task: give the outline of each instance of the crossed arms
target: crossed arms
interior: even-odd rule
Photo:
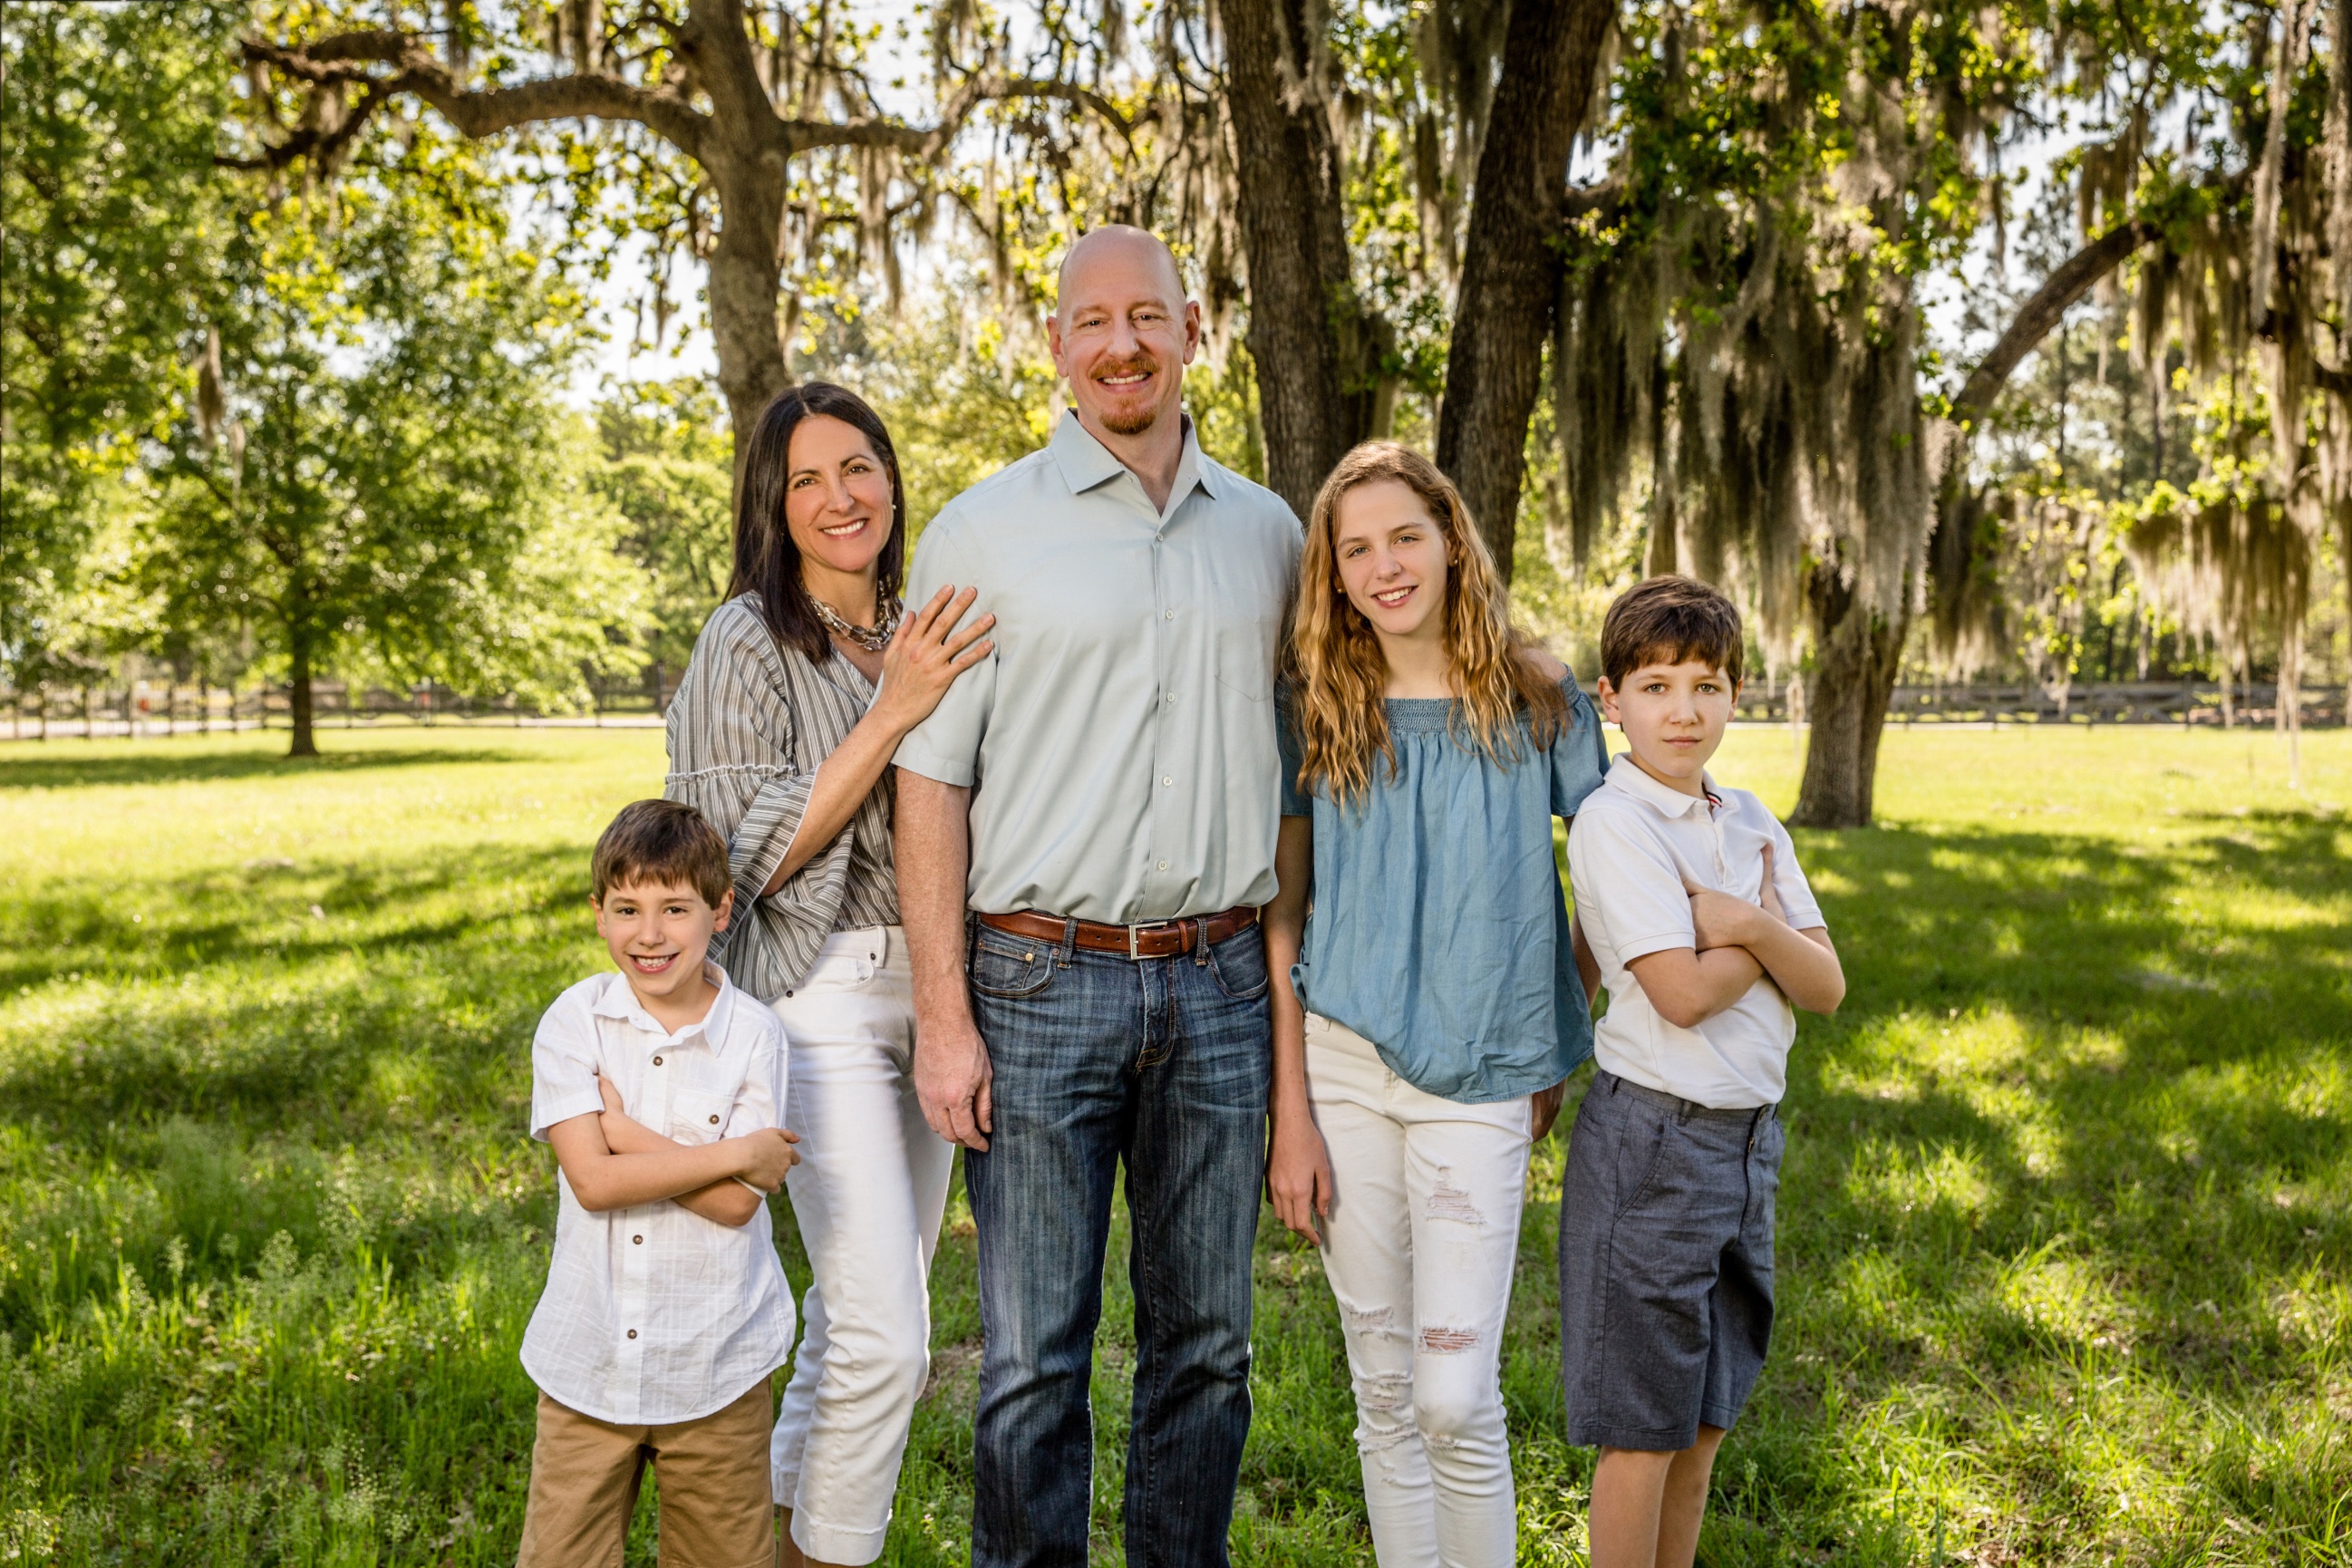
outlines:
[[[680,1144],[625,1116],[619,1093],[609,1079],[598,1078],[605,1110],[571,1118],[549,1127],[546,1134],[576,1200],[589,1212],[602,1212],[669,1199],[708,1219],[734,1228],[748,1223],[797,1161],[796,1134],[775,1127],[699,1145]]]
[[[1630,961],[1627,967],[1658,1015],[1678,1027],[1691,1028],[1734,1005],[1760,977],[1769,977],[1795,1007],[1822,1015],[1834,1012],[1846,990],[1841,965],[1827,929],[1818,926],[1799,930],[1790,927],[1774,885],[1771,845],[1766,847],[1760,905],[1711,889],[1688,888],[1696,945],[1655,952]]]

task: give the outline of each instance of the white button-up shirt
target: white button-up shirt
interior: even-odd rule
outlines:
[[[1150,921],[1265,903],[1274,896],[1279,764],[1272,681],[1303,541],[1300,527],[1281,499],[1206,458],[1187,422],[1182,458],[1165,507],[1154,508],[1139,479],[1069,414],[1047,448],[1020,460],[950,500],[919,539],[905,598],[919,606],[944,583],[980,589],[973,613],[995,612],[994,653],[960,679],[896,752],[897,765],[950,784],[973,786],[969,907],[987,913],[1030,910],[1110,923]]]
[[[1720,891],[1751,903],[1761,902],[1764,845],[1773,847],[1774,885],[1789,925],[1799,930],[1825,925],[1785,828],[1751,792],[1720,788],[1703,775],[1706,798],[1683,795],[1643,773],[1629,754],[1619,754],[1603,785],[1584,797],[1569,833],[1569,862],[1577,910],[1610,997],[1607,1014],[1595,1027],[1594,1054],[1599,1066],[1628,1080],[1716,1109],[1748,1109],[1779,1102],[1785,1089],[1786,1058],[1795,1033],[1793,1010],[1769,976],[1760,977],[1732,1006],[1689,1029],[1673,1024],[1658,1014],[1630,971],[1631,962],[1652,953],[1696,945],[1687,886]]]
[[[525,1331],[520,1360],[536,1384],[557,1402],[590,1416],[621,1425],[675,1423],[709,1415],[733,1402],[785,1361],[793,1338],[794,1314],[765,1204],[740,1228],[718,1224],[667,1200],[596,1214],[583,1208],[559,1170],[559,1214],[547,1288]],[[622,973],[599,973],[570,988],[547,1010],[534,1039],[531,1136],[543,1142],[553,1124],[603,1110],[597,1078],[612,1079],[629,1117],[682,1144],[701,1144],[782,1124],[786,1089],[786,1044],[780,1022],[710,965],[708,972],[720,991],[704,1019],[671,1034],[646,1014]]]

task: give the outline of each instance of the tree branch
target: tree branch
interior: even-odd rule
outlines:
[[[1568,186],[1562,192],[1561,215],[1564,224],[1574,224],[1585,216],[1595,213],[1609,214],[1622,201],[1625,182],[1623,174],[1619,172],[1591,184]]]
[[[331,125],[314,123],[299,126],[280,143],[266,144],[260,157],[241,158],[217,153],[213,161],[216,166],[251,172],[284,168],[299,158],[309,158],[320,164],[333,165],[361,132],[380,104],[404,89],[405,76],[380,79],[357,72],[320,79],[320,86],[335,82],[357,83],[358,90],[339,121]]]
[[[648,89],[603,74],[576,72],[506,88],[469,89],[458,88],[446,68],[409,34],[373,28],[335,35],[299,47],[287,47],[251,38],[242,45],[247,59],[268,63],[291,77],[319,85],[339,82],[359,84],[369,104],[400,92],[411,93],[431,105],[468,138],[480,138],[528,122],[591,118],[644,123],[691,157],[700,152],[708,118],[669,93]],[[277,167],[310,150],[299,132],[259,161]],[[365,64],[394,65],[396,73],[385,78],[364,70]]]
[[[797,119],[782,121],[789,155],[814,149],[852,146],[892,148],[918,158],[929,158],[958,133],[972,110],[984,100],[1032,98],[1055,99],[1093,110],[1131,143],[1134,122],[1103,96],[1080,85],[1049,79],[994,77],[982,72],[969,76],[942,109],[938,124],[927,128],[878,119],[831,122]]]
[[[2129,218],[2105,231],[2055,269],[2022,307],[1993,347],[1969,374],[1949,410],[1949,418],[1965,428],[1979,422],[2017,365],[2097,281],[2140,247],[2158,237],[2158,226],[2146,218]]]
[[[1005,99],[1041,98],[1059,100],[1089,110],[1109,123],[1127,141],[1131,143],[1137,122],[1101,94],[1076,83],[1038,79],[1010,79],[998,83],[984,96]]]

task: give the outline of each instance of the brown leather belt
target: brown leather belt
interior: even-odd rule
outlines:
[[[1075,947],[1087,951],[1111,952],[1132,959],[1160,958],[1184,954],[1202,945],[1213,944],[1253,926],[1260,917],[1256,906],[1237,906],[1221,913],[1133,925],[1108,924],[1082,921],[1076,921]],[[1045,943],[1062,944],[1069,921],[1034,910],[1005,913],[979,913],[975,919],[988,927]]]

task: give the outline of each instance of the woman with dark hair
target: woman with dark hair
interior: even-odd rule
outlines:
[[[953,1149],[927,1127],[911,1079],[915,1016],[893,872],[890,791],[880,784],[900,739],[930,713],[955,679],[991,653],[988,616],[955,631],[976,592],[944,589],[910,614],[897,600],[906,555],[904,489],[887,427],[858,395],[814,382],[782,393],[763,411],[743,458],[729,596],[707,622],[669,713],[667,797],[695,805],[728,837],[737,915],[710,950],[740,988],[767,1003],[785,1025],[790,1052],[786,1124],[802,1137],[801,1160],[787,1185],[812,1267],[803,1338],[772,1447],[774,1498],[787,1522],[786,1563],[861,1565],[880,1555],[911,1412],[928,1373],[928,1272],[944,1205]]]

